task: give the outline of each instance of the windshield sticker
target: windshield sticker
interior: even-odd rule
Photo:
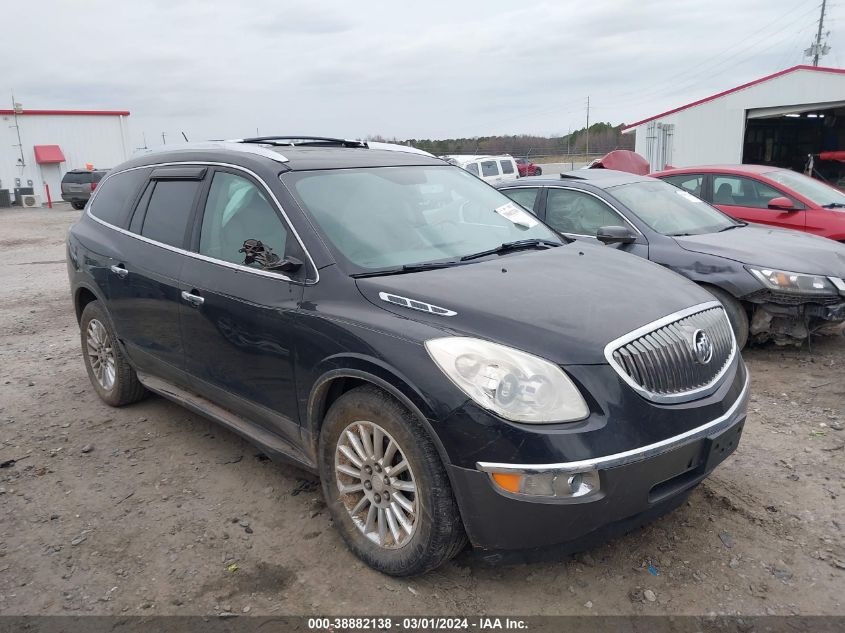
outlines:
[[[679,189],[675,192],[689,201],[699,203],[703,201],[687,191]]]
[[[515,224],[528,228],[532,228],[539,223],[530,213],[519,207],[514,202],[510,202],[493,210],[503,217]]]

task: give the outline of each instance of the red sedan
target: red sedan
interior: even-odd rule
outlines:
[[[798,230],[845,242],[845,193],[820,181],[790,170],[764,165],[720,165],[666,170],[649,175],[665,180],[702,199],[735,218],[747,221]]]
[[[542,168],[526,158],[517,158],[516,161],[518,172],[520,177],[533,176],[537,176],[542,175]]]

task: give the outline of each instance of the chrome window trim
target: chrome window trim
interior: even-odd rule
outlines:
[[[100,186],[96,189],[86,208],[86,215],[100,224],[125,235],[167,250],[236,270],[304,285],[313,285],[319,282],[319,271],[313,259],[293,224],[276,197],[265,181],[254,172],[242,166],[226,163],[210,161],[172,161],[161,163],[150,163],[111,173],[100,182],[104,182],[113,176],[135,170],[180,165],[203,165],[229,168],[241,171],[251,176],[262,185],[271,198],[314,269],[317,278],[303,281],[293,279],[284,274],[266,271],[218,259],[159,242],[145,237],[109,223],[95,216],[92,211]]]
[[[543,464],[524,464],[481,462],[476,463],[476,469],[488,473],[497,472],[501,473],[536,474],[552,472],[579,472],[596,469],[607,469],[647,459],[718,432],[734,423],[735,414],[748,403],[750,376],[746,373],[745,383],[741,392],[734,403],[726,413],[711,421],[685,432],[645,446],[606,456],[570,462]]]
[[[599,195],[587,190],[574,187],[569,187],[557,185],[545,185],[549,189],[560,189],[588,194],[606,205],[614,212],[640,236],[644,238],[644,234],[629,220],[625,214],[621,212],[612,204]],[[571,235],[581,237],[585,237],[593,239],[597,239],[595,235],[591,235],[572,233],[563,233],[566,235]],[[545,214],[547,219],[547,214],[548,196],[546,202]],[[548,219],[544,220],[548,225]]]
[[[604,355],[610,365],[625,382],[640,395],[649,400],[660,404],[681,403],[690,401],[708,395],[716,390],[729,369],[734,366],[734,361],[738,353],[734,332],[723,306],[720,302],[713,300],[674,313],[645,325],[608,343],[604,349]],[[614,359],[613,354],[618,348],[653,331],[692,315],[713,308],[721,308],[731,336],[732,345],[730,355],[721,371],[707,384],[692,390],[676,394],[655,394],[638,385],[625,371],[619,363]]]

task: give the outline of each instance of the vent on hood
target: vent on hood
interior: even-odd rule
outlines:
[[[440,316],[456,316],[456,312],[424,302],[384,292],[379,292],[380,299],[388,303],[407,308],[429,313]]]

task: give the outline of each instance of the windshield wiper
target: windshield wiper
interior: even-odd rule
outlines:
[[[352,278],[361,278],[381,276],[409,273],[429,270],[446,268],[454,266],[462,265],[460,261],[448,261],[444,262],[426,262],[414,264],[409,264],[398,267],[351,274]]]
[[[824,208],[845,208],[845,203],[840,203],[832,202],[830,203],[821,205],[823,209]]]
[[[504,243],[499,246],[480,252],[463,256],[459,260],[463,262],[491,255],[498,254],[529,248],[541,247],[546,248],[561,246],[562,243],[544,239],[527,239]]]
[[[748,226],[748,222],[738,222],[738,223],[730,225],[718,230],[717,232],[722,232],[742,227]]]

